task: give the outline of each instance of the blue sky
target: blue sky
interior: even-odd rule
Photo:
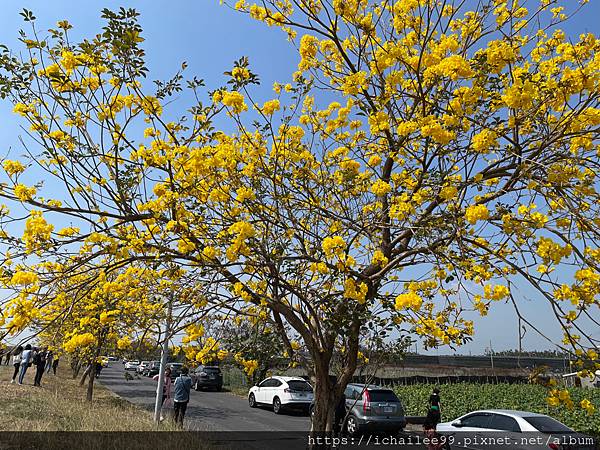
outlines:
[[[90,37],[99,32],[103,24],[99,14],[102,8],[116,9],[121,6],[137,9],[141,14],[140,20],[144,33],[150,80],[170,78],[185,60],[188,64],[187,77],[195,75],[205,80],[209,89],[221,86],[227,78],[222,73],[231,68],[234,61],[248,55],[252,70],[260,76],[263,85],[256,91],[267,100],[273,81],[288,82],[299,58],[282,32],[277,29],[268,27],[222,5],[217,0],[175,1],[168,2],[146,1],[101,2],[53,0],[20,1],[4,0],[0,17],[0,43],[18,49],[18,29],[28,29],[19,14],[23,7],[29,9],[37,16],[37,28],[42,31],[54,26],[58,20],[68,19],[75,28],[71,32],[73,38]],[[497,304],[495,314],[477,320],[477,336],[475,342],[462,348],[460,352],[480,353],[491,344],[497,350],[517,347],[517,323],[511,307]],[[3,137],[1,155],[6,156],[11,146],[10,157],[17,157],[22,151],[17,137],[20,133],[17,116],[11,112],[12,105],[0,101],[0,129]],[[563,28],[573,38],[584,32],[598,33],[598,18],[600,14],[600,0],[591,0],[583,12]],[[529,330],[523,345],[528,349],[544,349],[550,346]],[[542,317],[538,321],[555,338],[560,335],[557,324],[548,317]],[[524,301],[522,306],[525,313],[540,316],[541,306],[537,301]],[[523,289],[520,296],[524,299],[530,293]],[[445,354],[449,350],[439,350]]]

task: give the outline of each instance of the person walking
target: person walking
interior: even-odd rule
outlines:
[[[11,384],[14,384],[18,374],[22,358],[23,347],[20,344],[19,346],[14,349],[13,348],[12,354],[13,353],[12,359],[13,359],[14,372],[11,380]]]
[[[49,374],[52,368],[52,365],[54,356],[52,351],[48,351],[47,353],[46,360],[45,372]]]
[[[171,402],[171,390],[172,386],[171,373],[171,367],[166,367],[164,374],[164,379],[162,396],[161,405],[161,412],[160,421],[164,420],[163,416],[162,411],[163,406],[168,407]],[[153,380],[158,381],[159,379],[159,373],[153,377]],[[157,394],[158,392],[158,386],[157,388]]]
[[[54,358],[52,365],[53,374],[56,375],[58,366],[59,364],[59,357],[57,356],[58,357]]]
[[[430,409],[435,406],[440,415],[440,419],[441,417],[441,403],[440,392],[438,388],[434,388],[432,394],[430,395],[428,403],[429,403],[429,409]]]
[[[31,344],[27,344],[22,354],[20,365],[20,370],[18,378],[18,384],[21,385],[23,384],[23,380],[25,376],[26,372],[28,368],[31,364],[33,357],[33,352]]]
[[[41,380],[45,371],[47,354],[47,348],[42,348],[34,355],[33,363],[36,367],[36,372],[34,380],[34,386],[41,387]]]
[[[182,367],[180,375],[176,379],[174,383],[174,421],[182,427],[188,403],[192,384],[192,380],[188,375],[189,371],[187,367]]]

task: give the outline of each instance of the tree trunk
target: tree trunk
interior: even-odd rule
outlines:
[[[335,399],[335,392],[333,384],[329,374],[329,369],[330,357],[323,353],[318,353],[313,356],[315,373],[314,400],[314,407],[311,425],[311,433],[330,433],[334,431],[334,419],[335,407],[339,399]],[[314,448],[325,448],[323,447],[311,447]]]
[[[89,366],[94,368],[89,372],[88,387],[87,385],[86,401],[91,402],[93,398],[93,395],[94,383],[96,375],[96,369],[95,365],[91,365]]]
[[[79,385],[82,386],[84,385],[86,378],[90,373],[92,369],[93,364],[89,364],[86,368],[80,380]]]

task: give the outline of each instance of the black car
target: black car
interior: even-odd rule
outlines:
[[[181,370],[184,364],[180,363],[168,363],[166,367],[169,367],[171,370],[171,374],[170,379],[174,380],[181,374]]]
[[[223,376],[219,367],[215,366],[200,365],[190,373],[192,380],[192,385],[196,391],[203,389],[210,388],[220,391],[223,385]]]

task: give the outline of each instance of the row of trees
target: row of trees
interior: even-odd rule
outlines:
[[[298,47],[300,62],[290,84],[274,84],[274,97],[264,102],[254,98],[253,87],[259,80],[243,57],[227,73],[227,85],[207,92],[201,79],[184,80],[182,71],[148,89],[142,33],[135,10],[102,11],[106,25],[98,35],[73,43],[68,21],[40,35],[30,11],[22,14],[33,28],[20,38],[26,50],[19,56],[5,48],[0,57],[0,96],[10,100],[26,125],[24,158],[4,161],[7,180],[0,193],[17,212],[2,207],[4,259],[0,281],[16,295],[2,307],[6,330],[13,333],[33,324],[53,325],[70,342],[85,337],[89,326],[116,341],[165,321],[169,300],[188,333],[188,345],[202,337],[203,318],[214,315],[264,326],[262,340],[276,334],[288,356],[302,362],[305,347],[315,385],[314,430],[332,430],[334,408],[357,367],[361,348],[380,348],[409,335],[422,339],[426,347],[458,346],[472,339],[476,329],[464,313],[487,315],[493,302],[510,302],[523,324],[543,335],[547,332],[521,313],[519,288],[527,286],[564,332],[562,347],[597,368],[597,339],[587,331],[598,324],[599,258],[598,138],[600,134],[600,44],[591,33],[575,39],[556,28],[572,13],[550,0],[527,7],[501,0],[477,3],[426,0],[372,1],[282,0],[250,4],[242,0],[234,8],[268,25],[280,27]],[[184,111],[171,103],[184,89],[196,100]],[[215,346],[189,346],[189,358],[210,355]],[[27,213],[22,234],[13,232],[25,208]],[[69,227],[55,230],[54,223],[69,221]],[[241,365],[253,364],[241,354]]]

